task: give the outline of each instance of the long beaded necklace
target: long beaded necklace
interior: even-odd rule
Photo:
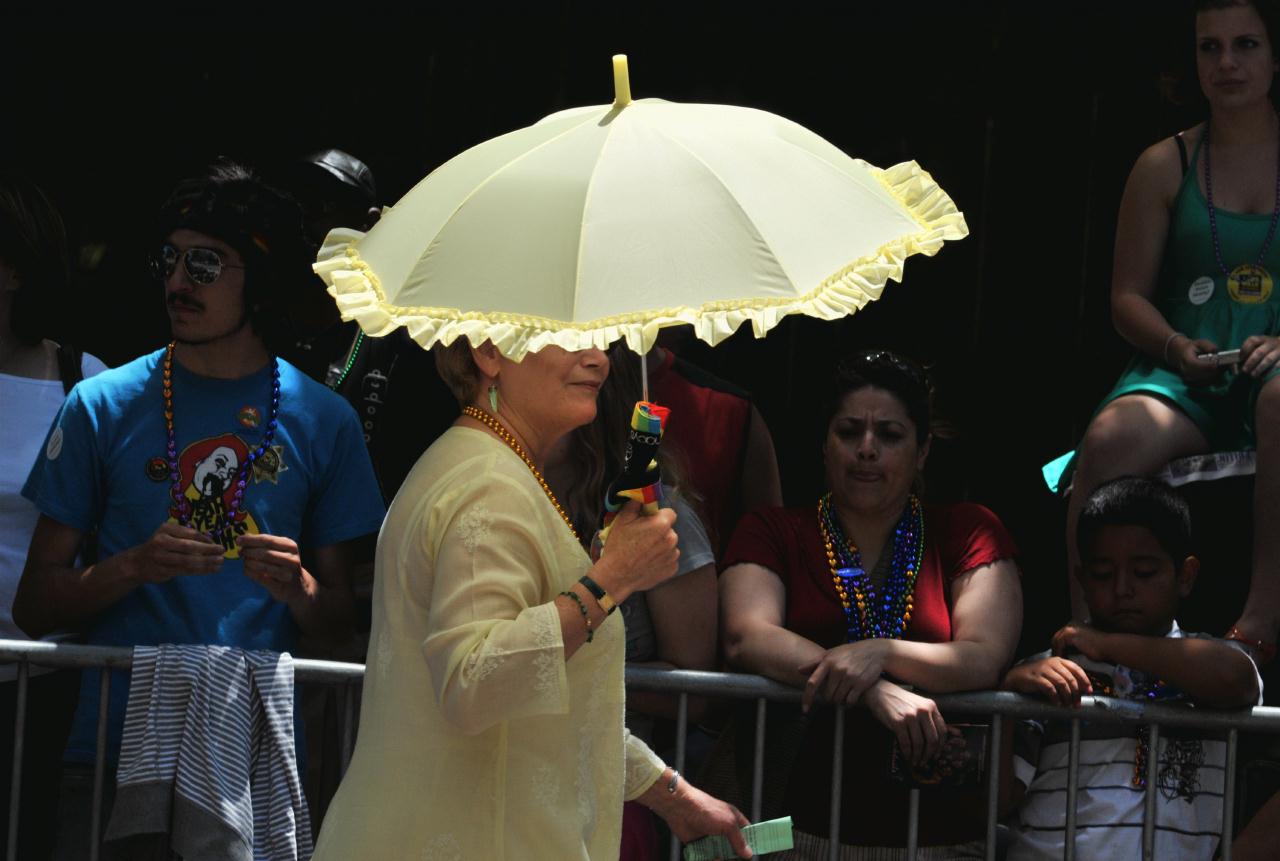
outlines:
[[[206,534],[216,542],[224,544],[233,528],[242,505],[249,471],[255,462],[272,444],[278,424],[280,396],[280,373],[277,358],[272,356],[272,387],[271,412],[261,443],[250,453],[237,471],[234,484],[235,489],[232,501],[222,515],[218,524]],[[175,429],[172,378],[173,355],[176,342],[169,342],[163,361],[163,392],[167,439],[166,458],[171,483],[170,492],[178,522],[183,526],[190,526],[193,507],[182,486],[179,468]]]
[[[482,423],[491,430],[525,463],[577,542],[581,543],[577,532],[568,516],[540,471],[516,439],[496,417],[472,405],[468,405],[462,408],[462,413]]]
[[[356,362],[365,337],[362,330],[357,333],[344,366],[334,377],[335,366],[331,368],[328,376],[334,379],[326,381],[326,385],[332,390],[336,391],[341,388]]]
[[[1242,276],[1254,274],[1251,270],[1262,269],[1261,276],[1267,274],[1262,264],[1273,241],[1280,218],[1280,144],[1278,144],[1275,201],[1267,234],[1254,264],[1242,264],[1232,270],[1228,270],[1223,259],[1213,197],[1210,150],[1210,136],[1211,122],[1206,122],[1202,144],[1204,155],[1206,197],[1214,255],[1219,269],[1226,278],[1240,281]]]
[[[914,607],[914,590],[923,559],[924,529],[922,506],[915,495],[911,496],[906,510],[895,526],[890,572],[881,595],[862,565],[860,551],[845,534],[831,506],[831,493],[826,493],[818,502],[818,521],[833,582],[840,599],[846,620],[847,642],[853,642],[873,638],[901,639],[910,621]]]

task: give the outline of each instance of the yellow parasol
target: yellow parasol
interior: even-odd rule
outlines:
[[[616,56],[614,104],[558,111],[535,124],[474,146],[444,164],[412,188],[367,234],[340,228],[329,233],[315,265],[345,319],[354,319],[369,336],[384,335],[402,325],[423,348],[465,336],[476,346],[489,339],[513,361],[553,343],[567,350],[606,346],[623,337],[635,352],[646,353],[662,326],[690,323],[698,336],[714,346],[749,320],[758,338],[791,313],[836,320],[877,299],[888,279],[900,280],[905,259],[914,254],[934,255],[944,242],[968,235],[964,217],[934,180],[913,161],[882,169],[850,157],[814,133],[772,113],[732,106],[631,99],[625,56]]]

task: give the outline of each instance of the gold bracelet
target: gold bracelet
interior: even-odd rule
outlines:
[[[569,589],[558,594],[571,598],[576,603],[584,621],[587,634],[586,643],[591,643],[593,639],[593,628],[586,605],[580,597],[574,592]]]

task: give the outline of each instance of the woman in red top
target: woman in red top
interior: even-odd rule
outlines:
[[[842,841],[862,846],[902,847],[906,839],[906,789],[887,777],[894,738],[911,764],[922,765],[933,759],[949,734],[935,703],[909,687],[940,693],[995,687],[1013,655],[1021,627],[1022,599],[1013,541],[993,513],[978,505],[922,505],[912,490],[929,451],[930,389],[923,370],[891,353],[875,351],[838,365],[823,450],[828,491],[814,507],[758,510],[742,520],[727,551],[720,585],[723,631],[727,656],[736,668],[804,688],[803,711],[816,702],[867,706],[848,715],[843,784]],[[824,857],[829,823],[833,709],[817,709],[813,714],[788,780],[784,810],[794,818],[799,857]],[[932,787],[921,794],[920,846],[953,847],[931,851],[927,858],[971,857],[984,830],[981,792]]]

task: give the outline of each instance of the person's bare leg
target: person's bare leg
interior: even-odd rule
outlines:
[[[1066,534],[1068,558],[1068,577],[1073,619],[1082,620],[1088,615],[1080,588],[1073,574],[1079,563],[1076,541],[1076,527],[1081,509],[1092,491],[1107,480],[1126,475],[1150,475],[1173,459],[1207,451],[1209,444],[1203,433],[1187,415],[1167,402],[1152,396],[1136,394],[1120,397],[1108,404],[1091,422],[1080,445],[1068,508]]]
[[[1268,861],[1275,858],[1275,848],[1280,838],[1280,793],[1276,793],[1261,807],[1245,828],[1232,842],[1232,857],[1238,861]]]
[[[1280,511],[1280,377],[1267,381],[1259,394],[1255,411],[1257,458],[1253,507],[1254,526],[1252,571],[1248,596],[1244,610],[1236,626],[1245,637],[1275,644],[1280,622],[1280,530],[1276,530],[1275,517]]]

